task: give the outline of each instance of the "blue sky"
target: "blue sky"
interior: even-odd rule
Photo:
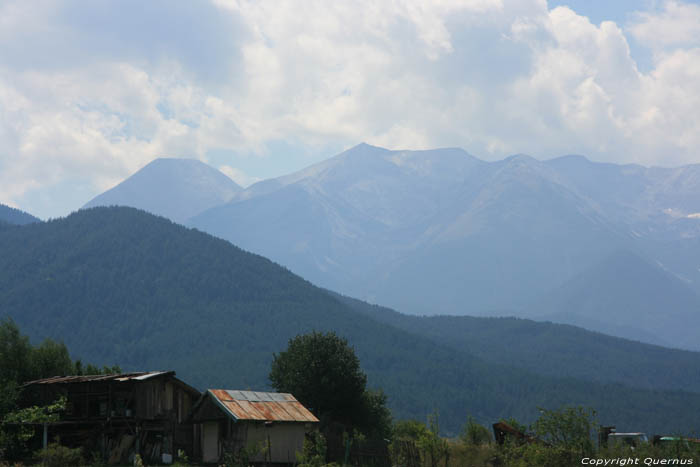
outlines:
[[[44,218],[64,216],[157,157],[193,157],[211,164],[244,185],[302,168],[363,141],[388,148],[415,149],[456,146],[488,161],[523,152],[542,159],[573,153],[583,154],[594,160],[668,166],[700,162],[700,4],[675,0],[556,1],[532,0],[454,0],[378,2],[274,1],[216,0],[196,2],[144,1],[38,1],[7,0],[0,4],[0,201]]]

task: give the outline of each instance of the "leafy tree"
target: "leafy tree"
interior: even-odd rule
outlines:
[[[31,424],[48,423],[58,421],[60,412],[65,410],[67,401],[66,401],[65,397],[61,397],[52,404],[45,406],[33,406],[17,410],[6,415],[3,420],[3,423],[24,424]]]
[[[35,426],[39,424],[54,422],[59,419],[59,413],[65,410],[66,403],[66,399],[62,397],[52,404],[45,406],[34,406],[16,410],[3,416],[0,425],[0,452],[3,452],[5,457],[12,458],[19,458],[28,455],[28,442],[36,435]]]
[[[428,416],[428,429],[421,434],[417,443],[421,451],[424,465],[428,465],[431,467],[437,467],[444,458],[446,466],[449,459],[450,452],[448,442],[444,439],[440,437],[439,418],[437,410]]]
[[[592,435],[596,430],[595,413],[593,409],[581,407],[566,407],[559,410],[551,410],[540,408],[541,415],[533,425],[533,431],[537,437],[556,446],[560,446],[567,449],[580,451],[582,453],[588,453],[593,450]]]
[[[37,346],[32,346],[28,337],[21,334],[17,325],[10,319],[0,320],[0,452],[4,451],[6,456],[15,457],[26,454],[27,443],[34,435],[33,424],[56,421],[59,411],[65,407],[65,400],[61,399],[53,404],[43,407],[18,408],[18,399],[21,385],[27,381],[59,375],[79,374],[82,367],[81,361],[72,362],[67,347],[62,343],[47,339]],[[89,364],[86,369],[94,374],[120,372],[119,366],[98,368]]]
[[[38,347],[35,347],[31,353],[31,358],[33,366],[33,376],[39,378],[43,377],[68,375],[73,373],[75,368],[65,344],[56,342],[52,340],[48,339],[41,343]]]
[[[386,436],[390,428],[390,413],[386,407],[386,396],[381,392],[373,392],[366,389],[367,377],[361,369],[359,360],[346,340],[338,336],[333,332],[325,333],[313,332],[290,339],[287,350],[274,355],[269,378],[273,387],[278,391],[291,393],[318,416],[324,425],[334,422],[344,424],[349,431],[357,429],[370,436]]]
[[[409,464],[413,462],[407,459],[413,456],[405,443],[407,441],[416,446],[421,460],[421,464],[430,467],[437,467],[440,463],[444,461],[446,466],[449,459],[450,453],[449,444],[444,438],[440,437],[439,418],[437,410],[428,416],[428,425],[415,420],[406,420],[397,422],[394,426],[392,431],[393,439],[390,449],[394,462]]]
[[[325,462],[327,446],[326,445],[326,441],[323,435],[317,432],[311,432],[305,439],[303,445],[303,450],[301,453],[297,452],[296,455],[298,467],[323,467],[327,465]]]
[[[120,365],[104,366],[100,368],[92,364],[88,364],[86,367],[82,368],[82,363],[79,359],[75,364],[75,369],[74,373],[77,375],[99,375],[118,374],[122,372]]]
[[[367,390],[363,393],[361,409],[362,409],[358,417],[359,419],[355,427],[372,439],[384,439],[388,438],[391,432],[391,421],[392,417],[391,412],[387,405],[387,395],[381,389],[377,390]]]
[[[591,438],[596,425],[594,420],[595,412],[591,409],[580,407],[567,407],[557,410],[539,409],[540,416],[531,427],[531,433],[540,441],[524,443],[506,443],[498,450],[503,465],[555,467],[580,464],[581,459],[586,456],[593,456],[595,451]]]
[[[476,445],[487,444],[491,442],[491,434],[489,430],[481,424],[477,423],[473,417],[469,416],[466,424],[463,429],[461,436],[461,440],[466,444],[471,445]]]
[[[395,423],[392,430],[392,435],[393,439],[417,441],[423,433],[427,432],[427,428],[424,423],[416,420],[400,420]]]
[[[0,322],[0,419],[15,408],[20,384],[33,376],[32,371],[31,356],[32,348],[27,337],[21,335],[19,329],[11,319],[6,319]]]

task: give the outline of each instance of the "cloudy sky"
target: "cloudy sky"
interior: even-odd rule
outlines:
[[[362,142],[400,150],[458,146],[483,159],[494,160],[519,152],[543,159],[576,152],[598,161],[668,166],[700,162],[700,3],[675,0],[551,0],[313,1],[247,1],[243,0],[181,1],[48,1],[3,0],[0,4],[0,202],[19,207],[43,218],[64,216],[157,157],[195,157],[212,164],[243,185],[296,170]]]

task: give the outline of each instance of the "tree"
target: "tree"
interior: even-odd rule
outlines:
[[[350,430],[357,429],[369,436],[386,436],[390,429],[390,414],[386,406],[386,398],[382,392],[367,391],[366,387],[367,377],[361,369],[359,360],[346,340],[338,336],[333,332],[325,333],[313,332],[290,339],[287,350],[274,355],[269,378],[273,387],[278,391],[291,393],[320,419],[324,425],[333,422],[341,423]]]
[[[66,399],[60,399],[51,405],[20,408],[17,403],[21,385],[27,381],[59,375],[81,374],[83,370],[81,361],[72,362],[67,347],[61,342],[45,339],[39,346],[33,346],[27,336],[22,335],[17,325],[10,318],[0,320],[0,451],[6,458],[17,458],[27,455],[30,444],[29,440],[35,435],[34,424],[57,421],[59,412],[65,409]],[[61,458],[79,455],[77,451],[59,447],[54,447],[47,452],[54,458]],[[121,373],[119,366],[99,368],[88,363],[87,368],[88,374],[113,373]],[[65,462],[60,465],[78,465],[74,462]],[[50,464],[49,459],[45,458],[43,464]]]
[[[67,348],[64,343],[46,339],[39,346],[34,348],[32,352],[33,374],[32,376],[38,378],[44,377],[68,375],[74,372],[75,367],[71,359]]]
[[[558,410],[539,409],[541,414],[537,421],[532,425],[532,432],[537,439],[544,442],[517,444],[506,443],[501,449],[502,463],[506,465],[535,465],[545,467],[554,467],[580,464],[582,457],[594,455],[594,446],[590,437],[596,426],[594,419],[595,411],[581,407],[566,407]]]
[[[466,425],[464,426],[460,437],[463,442],[468,445],[476,445],[487,444],[491,442],[491,433],[487,428],[480,424],[471,416],[469,416]]]
[[[424,465],[430,467],[437,467],[442,461],[446,466],[449,461],[450,451],[448,442],[440,436],[439,419],[439,412],[435,411],[428,415],[428,425],[415,420],[406,420],[397,422],[394,426],[392,432],[393,441],[390,447],[393,462],[402,465]]]
[[[22,336],[16,324],[10,319],[5,319],[0,324],[0,418],[15,408],[19,387],[22,383],[31,378],[31,353],[32,349],[28,337]]]
[[[593,448],[592,435],[596,430],[595,413],[593,409],[581,407],[567,407],[560,410],[550,410],[540,408],[541,415],[533,425],[533,430],[536,436],[550,443],[555,446],[559,446],[584,453],[591,452]]]
[[[437,467],[444,458],[446,466],[449,460],[449,446],[447,441],[440,437],[439,418],[439,413],[436,411],[428,415],[428,429],[421,434],[417,443],[422,453],[423,463],[432,467]]]

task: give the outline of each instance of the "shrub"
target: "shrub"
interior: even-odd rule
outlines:
[[[82,452],[82,448],[69,448],[56,443],[50,443],[47,448],[39,451],[34,455],[43,467],[74,467],[84,465],[84,461]]]
[[[303,450],[301,453],[297,452],[296,454],[298,465],[300,467],[322,467],[326,465],[326,453],[327,447],[325,437],[320,433],[315,431],[308,434],[305,439],[303,445]]]
[[[490,431],[485,427],[479,424],[470,415],[460,437],[463,443],[469,445],[481,445],[490,443],[492,439]]]

